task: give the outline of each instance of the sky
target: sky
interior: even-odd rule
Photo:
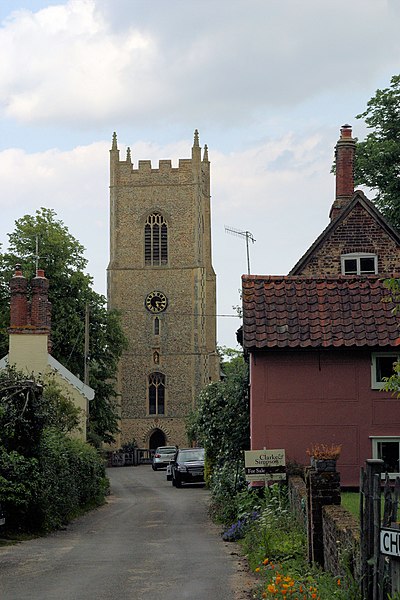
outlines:
[[[211,166],[211,198],[213,263],[217,276],[217,344],[238,349],[235,333],[241,323],[235,307],[240,305],[241,275],[247,272],[246,237],[226,232],[226,228],[250,232],[255,241],[248,244],[251,274],[286,275],[329,222],[329,212],[335,193],[334,177],[330,171],[341,124],[351,123],[354,136],[361,140],[369,133],[362,119],[355,119],[378,89],[388,88],[392,76],[400,73],[400,1],[394,0],[75,0],[0,0],[0,242],[4,252],[16,220],[43,207],[51,208],[83,246],[96,292],[106,295],[106,271],[109,258],[109,151],[114,130],[117,134],[122,159],[129,145],[135,168],[139,160],[150,159],[155,169],[160,159],[171,159],[174,167],[180,158],[190,158],[194,130],[198,128],[201,146],[207,144]],[[366,193],[373,200],[373,189]]]

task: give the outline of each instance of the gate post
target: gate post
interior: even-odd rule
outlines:
[[[306,469],[306,489],[307,487],[308,521],[307,527],[308,533],[308,558],[310,562],[315,562],[324,567],[324,562],[323,527],[322,508],[325,505],[340,505],[341,501],[340,484],[340,475],[336,470],[332,471],[320,471],[311,466]]]
[[[361,587],[363,600],[376,600],[378,596],[379,575],[378,570],[380,540],[379,539],[380,517],[380,478],[385,461],[378,459],[368,459],[366,462],[366,472],[362,471],[361,478],[361,501],[360,510],[361,538]]]

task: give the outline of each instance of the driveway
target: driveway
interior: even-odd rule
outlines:
[[[28,541],[12,546],[0,547],[0,600],[233,600],[238,588],[238,572],[241,568],[234,546],[223,542],[219,534],[219,528],[211,524],[207,515],[208,491],[198,484],[186,485],[177,490],[166,480],[165,471],[154,472],[150,466],[111,468],[108,472],[111,482],[111,492],[106,505],[73,522],[63,531],[59,531],[46,537]],[[239,579],[239,589],[247,584]]]

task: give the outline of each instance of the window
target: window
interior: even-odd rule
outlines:
[[[386,472],[392,477],[398,476],[400,471],[399,465],[400,455],[400,437],[389,437],[383,436],[381,437],[372,437],[372,454],[374,459],[380,459],[384,461],[383,474],[383,478]]]
[[[144,240],[145,250],[145,264],[151,266],[158,266],[167,264],[168,260],[168,228],[163,216],[158,213],[153,213],[146,219]]]
[[[367,254],[349,253],[341,256],[341,266],[342,274],[347,275],[358,275],[377,274],[377,256],[373,254]]]
[[[385,383],[385,379],[393,375],[394,371],[394,363],[398,362],[400,358],[399,354],[393,353],[385,353],[376,353],[372,354],[371,369],[371,385],[372,389],[382,389]]]
[[[157,335],[157,337],[160,333],[160,320],[158,316],[154,317],[154,322],[153,320],[154,328],[154,335]]]
[[[154,414],[165,415],[165,377],[162,373],[158,372],[154,372],[149,375],[148,384],[148,390],[149,412],[150,415],[156,415]]]

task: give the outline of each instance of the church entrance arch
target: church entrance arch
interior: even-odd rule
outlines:
[[[157,447],[166,445],[166,438],[164,433],[159,429],[155,429],[151,435],[149,439],[149,449],[154,451]]]

